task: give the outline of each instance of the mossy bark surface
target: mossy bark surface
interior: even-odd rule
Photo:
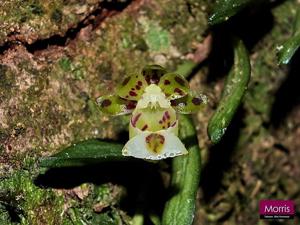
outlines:
[[[204,2],[179,0],[175,1],[105,1],[91,0],[75,1],[71,0],[65,1],[60,0],[50,1],[28,0],[30,1],[10,0],[0,2],[0,79],[0,148],[1,154],[0,163],[0,210],[0,223],[45,224],[80,224],[87,223],[94,224],[98,221],[108,221],[109,224],[128,223],[129,219],[124,213],[115,207],[120,191],[114,191],[118,187],[89,184],[72,189],[81,184],[66,185],[66,179],[55,189],[47,189],[32,182],[40,172],[36,165],[40,157],[48,156],[71,144],[85,139],[96,138],[117,140],[122,132],[126,131],[129,118],[109,118],[99,112],[95,103],[95,98],[113,91],[116,83],[127,74],[140,71],[145,65],[153,63],[161,64],[171,70],[175,69],[178,63],[188,59],[196,51],[197,45],[203,41],[207,26],[206,18],[208,5]],[[106,201],[98,189],[102,192],[107,190],[107,195],[111,200]],[[108,207],[110,215],[100,212]],[[124,175],[120,170],[120,177]],[[82,183],[89,182],[83,179]]]
[[[159,64],[172,71],[185,68],[205,60],[210,51],[211,56],[202,67],[196,67],[190,83],[194,90],[209,94],[210,102],[206,109],[194,116],[204,163],[202,170],[199,198],[194,224],[268,224],[258,219],[258,203],[260,199],[293,199],[299,207],[300,147],[300,116],[298,79],[299,65],[299,56],[287,67],[278,67],[275,48],[288,39],[292,31],[292,22],[299,4],[295,1],[283,1],[241,17],[240,24],[233,24],[223,29],[216,27],[211,30],[206,23],[212,2],[187,0],[137,0],[133,1],[121,0],[110,1],[100,0],[56,0],[52,1],[30,0],[9,0],[0,2],[0,224],[100,224],[129,224],[132,216],[143,200],[142,196],[149,182],[143,174],[135,174],[138,167],[129,168],[116,165],[105,167],[78,168],[46,172],[37,168],[40,157],[51,155],[72,144],[86,139],[97,138],[114,140],[124,142],[129,118],[107,117],[99,112],[95,103],[97,97],[112,92],[116,84],[127,74],[138,72],[147,64]],[[212,146],[206,134],[206,127],[220,96],[226,70],[219,69],[228,63],[222,49],[231,44],[219,36],[230,32],[237,33],[245,42],[251,56],[252,77],[242,105],[220,144]],[[149,174],[152,184],[159,179],[151,172],[153,168],[144,168],[138,172]],[[110,177],[110,169],[120,169]],[[152,210],[162,212],[158,204]],[[222,45],[219,49],[215,49],[218,43]],[[130,203],[122,205],[123,199]],[[141,195],[132,194],[135,190]]]

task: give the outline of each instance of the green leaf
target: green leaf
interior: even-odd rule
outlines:
[[[213,10],[213,11],[208,20],[209,24],[211,25],[215,25],[223,22],[228,20],[228,19],[236,14],[243,9],[253,4],[257,4],[265,0],[217,0],[215,4]]]
[[[300,8],[298,8],[294,26],[293,35],[288,39],[290,40],[286,41],[283,45],[277,47],[278,51],[278,60],[279,64],[288,64],[300,45]]]
[[[200,177],[201,165],[200,150],[198,145],[197,134],[192,122],[190,118],[184,115],[180,116],[180,131],[179,135],[181,140],[182,140],[190,153],[184,156],[176,157],[172,159],[172,167],[171,190],[172,196],[167,202],[164,209],[162,221],[162,225],[188,225],[192,224],[195,210],[196,195],[199,183]]]
[[[216,111],[210,120],[208,126],[208,134],[210,138],[213,143],[218,143],[221,139],[224,134],[234,115],[237,109],[241,102],[247,87],[250,77],[251,72],[250,63],[249,57],[246,49],[242,41],[235,39],[234,42],[234,64],[226,80],[224,88],[220,102]]]
[[[75,144],[52,156],[42,159],[39,166],[44,167],[53,168],[58,167],[81,166],[104,162],[117,161],[121,161],[132,160],[132,157],[124,157],[121,152],[123,145],[119,144],[102,141],[93,139],[93,140],[82,141],[82,142]]]

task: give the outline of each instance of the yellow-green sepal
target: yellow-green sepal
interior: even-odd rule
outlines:
[[[134,110],[136,103],[136,102],[123,99],[118,96],[112,95],[106,95],[101,97],[100,96],[97,100],[97,103],[101,111],[106,114],[113,115],[121,115],[130,113]]]
[[[208,101],[206,96],[202,94],[201,94],[190,93],[185,96],[181,98],[173,100],[171,102],[172,107],[176,110],[176,112],[183,114],[187,114],[194,113],[198,111],[204,107],[207,103]]]
[[[147,84],[147,83],[144,77],[140,74],[136,74],[129,76],[125,77],[123,81],[118,85],[116,92],[117,95],[124,99],[138,101],[141,97]]]
[[[149,66],[145,66],[142,71],[142,75],[144,76],[146,81],[147,81],[148,85],[153,84],[158,84],[158,83],[163,75],[167,73],[167,70],[159,65],[147,65]]]
[[[186,95],[187,95],[190,89],[188,81],[182,76],[174,73],[166,73],[161,77],[159,82],[158,85],[162,90],[168,99],[176,99],[181,98]]]

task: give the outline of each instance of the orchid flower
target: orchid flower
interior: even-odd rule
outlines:
[[[116,95],[108,95],[98,98],[97,102],[102,112],[111,115],[120,115],[132,113],[129,125],[129,140],[125,145],[122,151],[123,156],[132,156],[137,158],[153,160],[158,160],[170,157],[187,154],[188,153],[184,145],[178,137],[178,118],[177,113],[189,114],[198,110],[208,101],[205,95],[192,93],[189,84],[185,78],[177,74],[168,72],[162,67],[158,65],[151,65],[144,68],[141,74],[136,74],[126,77],[117,88]]]

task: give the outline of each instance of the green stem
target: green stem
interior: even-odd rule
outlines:
[[[190,153],[185,156],[175,157],[172,161],[172,165],[171,192],[172,196],[167,202],[163,213],[162,224],[165,225],[188,225],[192,224],[195,210],[196,195],[199,183],[200,177],[201,165],[200,150],[198,145],[197,134],[192,121],[188,116],[182,115],[180,119],[180,132],[179,136],[187,148]]]

